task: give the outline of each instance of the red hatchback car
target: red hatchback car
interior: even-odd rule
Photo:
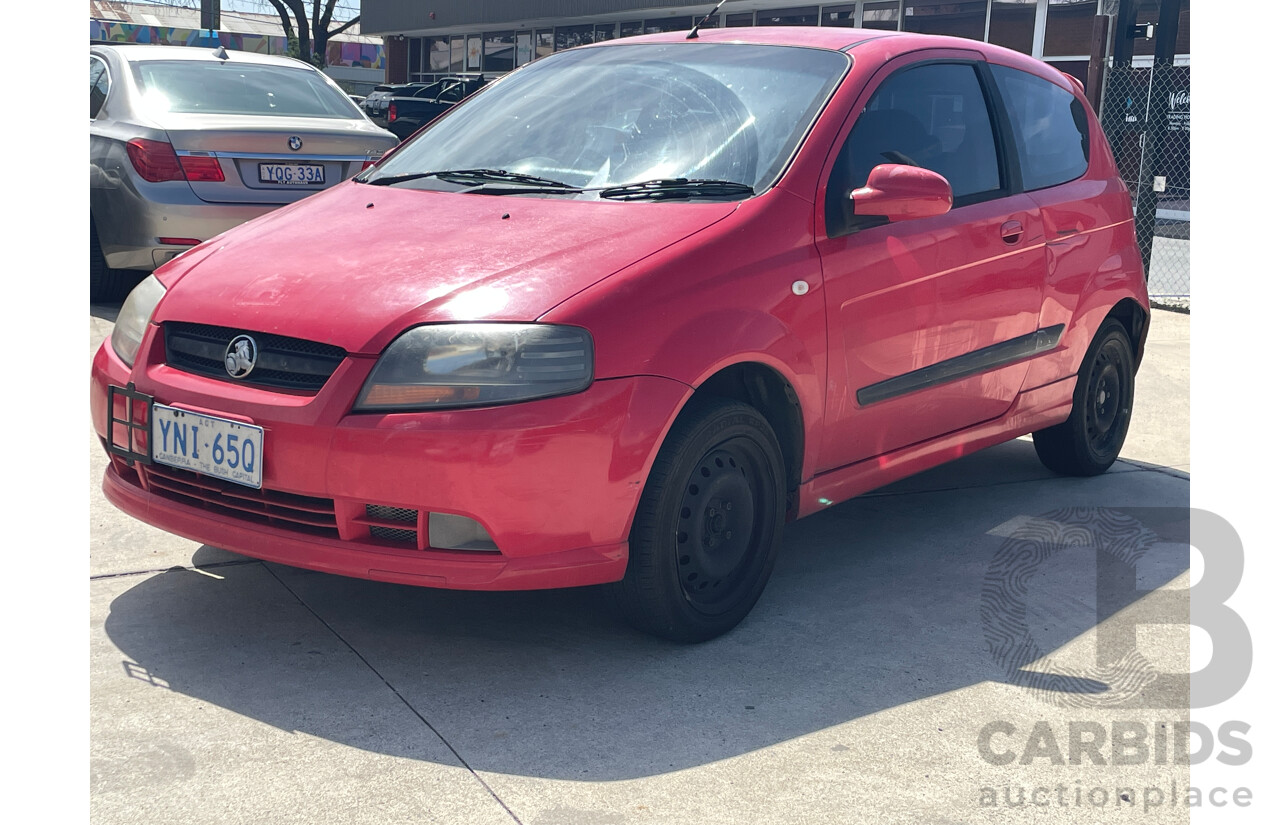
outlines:
[[[1116,460],[1126,433],[1150,314],[1128,193],[1095,117],[1076,82],[1023,54],[963,39],[842,29],[752,28],[637,37],[556,53],[489,85],[356,178],[207,241],[158,270],[130,295],[92,367],[92,416],[111,459],[103,490],[116,507],[171,532],[257,558],[361,578],[447,589],[531,589],[612,583],[623,611],[642,629],[677,640],[707,640],[736,626],[759,598],[774,564],[784,523],[937,464],[1029,432],[1048,467],[1072,475],[1100,474]]]

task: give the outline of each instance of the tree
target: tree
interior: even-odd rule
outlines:
[[[332,37],[349,29],[361,20],[359,14],[331,29],[333,13],[337,0],[268,0],[280,16],[292,52],[295,41],[297,45],[297,56],[322,68],[326,63],[328,42]]]

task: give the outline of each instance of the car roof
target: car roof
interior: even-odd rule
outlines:
[[[220,63],[225,62],[214,55],[215,47],[172,46],[137,44],[124,45],[106,44],[92,44],[91,50],[111,51],[127,62],[141,62],[157,60],[173,61],[178,60],[199,62]],[[280,66],[295,68],[315,68],[304,62],[283,56],[265,55],[231,49],[227,49],[228,62]]]

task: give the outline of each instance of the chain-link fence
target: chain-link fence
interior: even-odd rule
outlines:
[[[1121,173],[1133,197],[1138,238],[1142,249],[1152,304],[1190,310],[1190,66],[1160,64],[1153,67],[1110,67],[1107,71],[1102,104],[1102,124],[1112,146]]]

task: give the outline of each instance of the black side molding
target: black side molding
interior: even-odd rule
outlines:
[[[1064,323],[980,349],[859,389],[856,394],[857,402],[863,407],[913,392],[995,369],[1036,355],[1056,347],[1065,328]]]

